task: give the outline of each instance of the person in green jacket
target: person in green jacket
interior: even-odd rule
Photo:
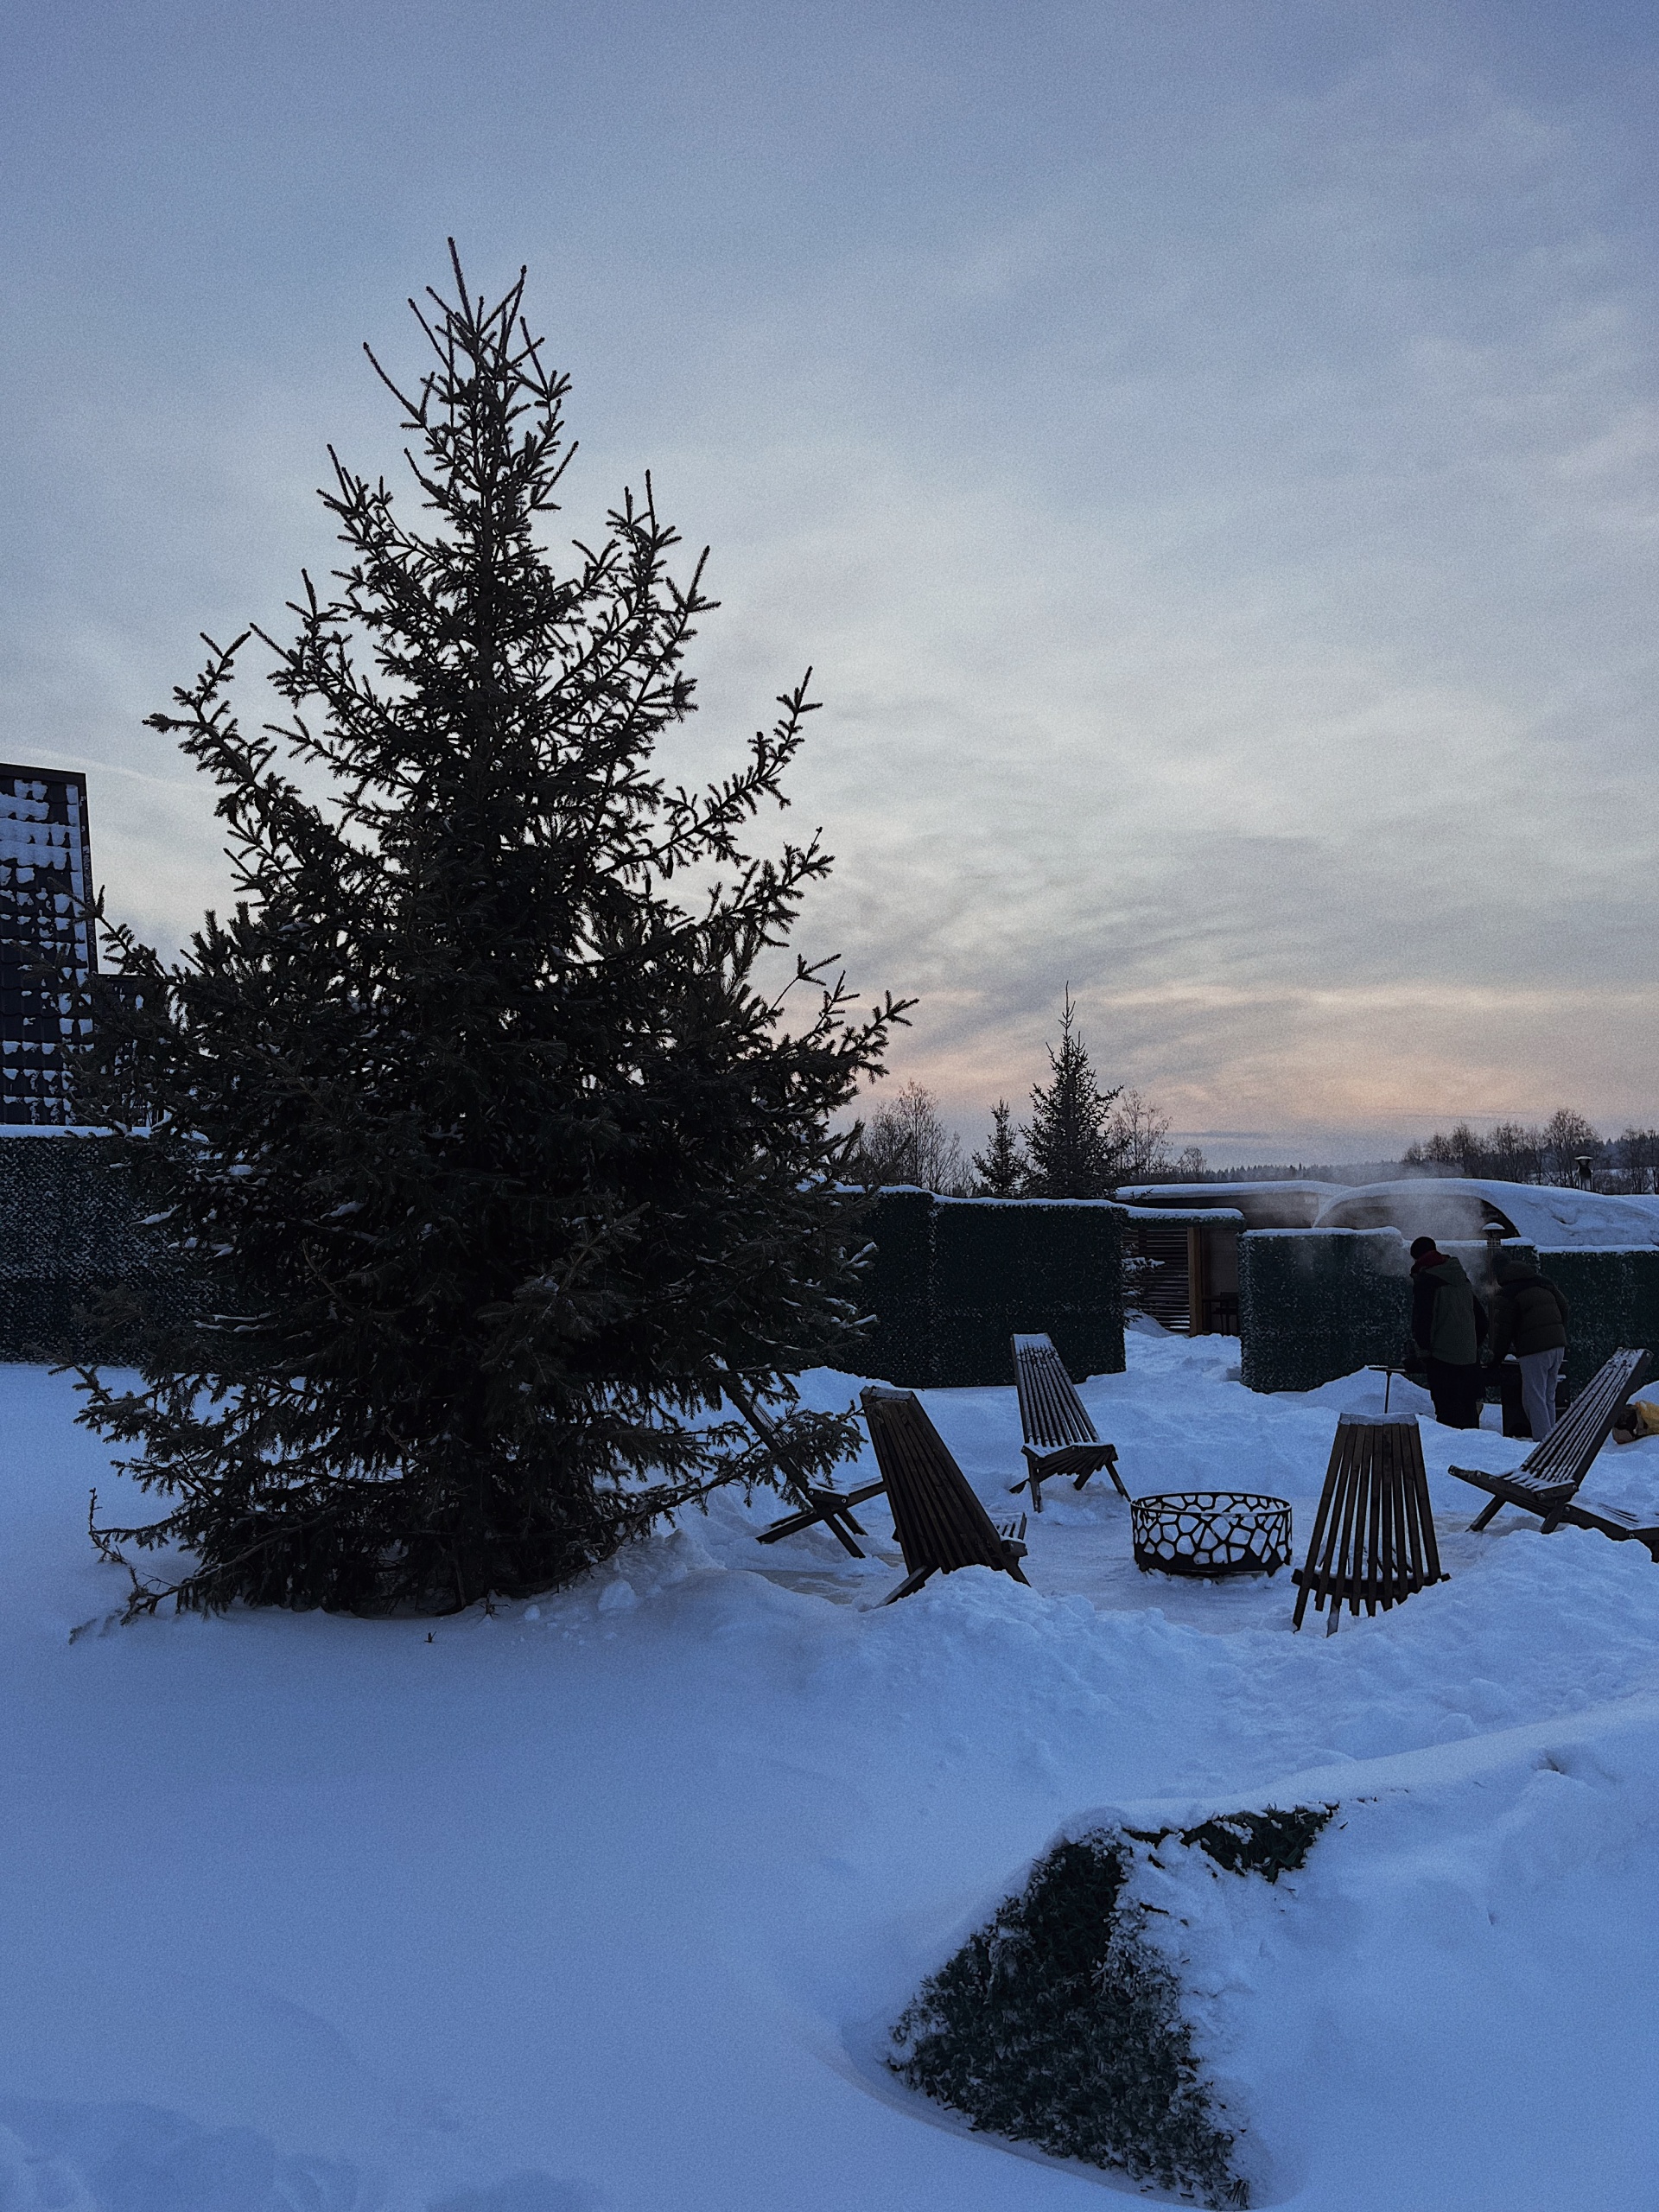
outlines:
[[[1567,1344],[1567,1305],[1561,1293],[1550,1281],[1512,1255],[1498,1255],[1494,1270],[1497,1283],[1490,1349],[1494,1367],[1513,1349],[1521,1370],[1523,1402],[1534,1442],[1544,1442],[1554,1427],[1556,1395]]]
[[[1457,1429],[1478,1427],[1482,1377],[1478,1351],[1488,1327],[1486,1313],[1457,1257],[1440,1253],[1432,1238],[1424,1235],[1411,1243],[1413,1297],[1411,1330],[1414,1344],[1426,1358],[1428,1386],[1437,1421]]]

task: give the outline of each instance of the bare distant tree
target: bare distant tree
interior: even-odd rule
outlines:
[[[1595,1128],[1579,1111],[1560,1107],[1544,1127],[1543,1135],[1548,1179],[1555,1185],[1570,1185],[1580,1180],[1580,1163],[1586,1162],[1589,1175],[1602,1163],[1606,1149]]]
[[[1659,1130],[1629,1127],[1622,1133],[1614,1147],[1618,1163],[1630,1189],[1638,1193],[1659,1190]]]
[[[1485,1163],[1484,1143],[1465,1120],[1456,1124],[1446,1141],[1446,1151],[1451,1160],[1463,1175],[1479,1176],[1484,1173]]]
[[[1490,1163],[1483,1172],[1495,1179],[1527,1183],[1540,1183],[1543,1172],[1544,1139],[1541,1129],[1507,1121],[1495,1125],[1485,1141]]]
[[[1407,1147],[1401,1165],[1441,1174],[1527,1183],[1572,1185],[1580,1181],[1586,1160],[1592,1174],[1606,1168],[1611,1151],[1585,1116],[1573,1109],[1560,1108],[1541,1128],[1506,1122],[1497,1123],[1484,1139],[1465,1122]],[[1640,1139],[1641,1132],[1626,1132]]]
[[[1437,1131],[1427,1140],[1412,1144],[1402,1155],[1402,1166],[1429,1168],[1446,1175],[1479,1176],[1488,1173],[1481,1141],[1465,1121],[1456,1125],[1448,1135]]]
[[[962,1144],[957,1134],[943,1124],[934,1093],[913,1079],[876,1108],[861,1128],[855,1165],[859,1179],[868,1185],[910,1185],[945,1195],[963,1195],[965,1180]]]
[[[1111,1181],[1113,1185],[1148,1180],[1168,1173],[1171,1162],[1165,1141],[1171,1125],[1169,1116],[1160,1111],[1137,1090],[1131,1088],[1120,1092],[1105,1124],[1112,1154]]]

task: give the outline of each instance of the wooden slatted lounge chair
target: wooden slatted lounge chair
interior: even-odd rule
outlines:
[[[1611,1429],[1616,1414],[1633,1388],[1647,1376],[1651,1362],[1646,1350],[1624,1348],[1616,1351],[1572,1402],[1546,1441],[1535,1447],[1517,1470],[1502,1475],[1452,1465],[1448,1472],[1490,1493],[1491,1500],[1471,1525],[1474,1532],[1483,1531],[1506,1503],[1539,1515],[1545,1534],[1565,1523],[1596,1530],[1618,1541],[1632,1539],[1643,1542],[1659,1564],[1659,1522],[1643,1522],[1621,1509],[1580,1506],[1575,1496]]]
[[[866,1533],[851,1510],[880,1492],[884,1486],[879,1480],[848,1493],[836,1491],[833,1486],[812,1482],[796,1454],[787,1446],[774,1420],[750,1391],[728,1372],[723,1377],[724,1390],[771,1456],[791,1494],[801,1502],[798,1509],[772,1523],[757,1537],[761,1543],[774,1542],[822,1521],[851,1555],[861,1559],[866,1556],[855,1538]]]
[[[1300,1630],[1310,1595],[1317,1611],[1329,1605],[1325,1633],[1335,1633],[1344,1601],[1357,1617],[1363,1601],[1369,1615],[1388,1609],[1428,1585],[1447,1579],[1440,1567],[1416,1416],[1382,1417],[1341,1413],[1306,1562],[1292,1577],[1300,1588],[1292,1626]]]
[[[1018,1582],[1027,1580],[1018,1562],[1025,1554],[1025,1518],[994,1524],[912,1391],[871,1384],[860,1394],[908,1574],[884,1603],[890,1603],[920,1588],[931,1575],[978,1564],[1009,1573]]]
[[[1609,1506],[1595,1507],[1581,1504],[1574,1501],[1567,1506],[1560,1516],[1565,1523],[1593,1530],[1617,1541],[1635,1540],[1645,1544],[1654,1562],[1659,1565],[1659,1524],[1650,1518],[1645,1522],[1623,1509]]]
[[[827,1487],[810,1486],[807,1491],[810,1506],[778,1520],[758,1535],[760,1543],[772,1543],[822,1521],[853,1556],[861,1558],[866,1555],[854,1538],[867,1534],[851,1510],[882,1492],[886,1483],[879,1479],[846,1493]]]
[[[1051,1339],[1046,1334],[1015,1335],[1012,1342],[1027,1472],[1010,1491],[1029,1488],[1033,1510],[1042,1510],[1041,1483],[1052,1474],[1072,1474],[1075,1490],[1081,1491],[1093,1472],[1106,1467],[1121,1497],[1129,1497],[1117,1470],[1116,1446],[1102,1441]]]

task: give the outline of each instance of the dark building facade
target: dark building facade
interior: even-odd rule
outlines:
[[[86,1028],[84,992],[96,969],[96,944],[88,911],[92,892],[86,781],[79,773],[0,764],[0,1124],[54,1125],[72,1121],[67,1068],[76,1042]],[[82,993],[79,1013],[73,1010],[75,991]]]

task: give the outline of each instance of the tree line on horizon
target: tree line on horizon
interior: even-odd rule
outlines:
[[[913,1078],[876,1107],[857,1132],[852,1171],[868,1188],[906,1184],[948,1196],[1067,1198],[1107,1198],[1123,1185],[1170,1177],[1194,1179],[1205,1173],[1203,1154],[1192,1147],[1173,1158],[1166,1145],[1170,1119],[1132,1086],[1102,1086],[1077,1023],[1077,1010],[1068,988],[1062,1005],[1059,1044],[1046,1046],[1050,1081],[1033,1085],[1031,1118],[1017,1126],[1007,1099],[996,1101],[990,1138],[983,1150],[965,1157],[960,1136],[944,1123],[934,1093]]]
[[[1605,1140],[1583,1114],[1563,1106],[1538,1126],[1502,1121],[1481,1136],[1465,1121],[1407,1147],[1400,1163],[1406,1169],[1479,1179],[1562,1186],[1587,1184],[1607,1190],[1646,1192],[1659,1188],[1659,1129],[1627,1127],[1618,1138]]]
[[[1170,1119],[1133,1087],[1102,1088],[1076,1022],[1076,1008],[1068,990],[1061,1013],[1059,1044],[1047,1046],[1051,1081],[1033,1086],[1031,1119],[1018,1126],[1006,1098],[996,1101],[989,1139],[982,1150],[968,1154],[957,1133],[945,1126],[934,1092],[912,1078],[859,1125],[851,1159],[853,1174],[868,1187],[907,1184],[947,1196],[1007,1198],[1105,1198],[1123,1185],[1154,1182],[1276,1179],[1332,1173],[1302,1166],[1209,1167],[1197,1147],[1173,1156],[1166,1143]],[[1616,1138],[1604,1139],[1582,1112],[1562,1106],[1537,1125],[1501,1121],[1482,1135],[1466,1121],[1406,1147],[1397,1164],[1401,1172],[1635,1193],[1659,1192],[1659,1129],[1629,1126]]]

